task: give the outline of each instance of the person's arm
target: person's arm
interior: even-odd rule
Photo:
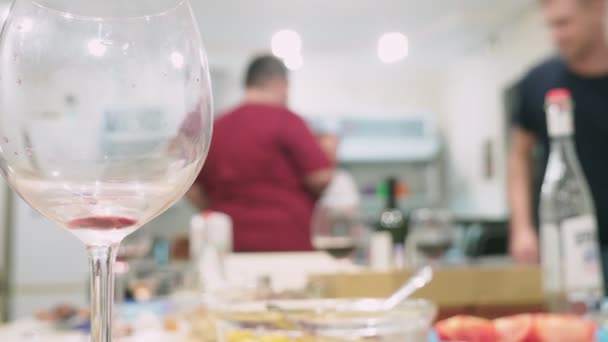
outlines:
[[[531,186],[532,180],[532,153],[536,140],[534,134],[521,128],[514,128],[512,136],[512,141],[508,163],[509,170],[508,174],[509,201],[511,210],[511,216],[510,239],[509,251],[514,260],[521,263],[536,263],[539,259],[539,253],[538,240],[533,221],[533,211]]]
[[[311,192],[318,195],[322,193],[327,187],[332,179],[334,174],[334,168],[327,167],[327,168],[312,172],[306,175],[304,180],[307,187]]]
[[[316,195],[321,194],[328,185],[333,177],[335,168],[333,164],[327,157],[323,151],[318,141],[303,120],[294,114],[290,113],[285,113],[285,118],[284,123],[281,128],[281,143],[284,150],[293,163],[303,182],[309,191]]]
[[[201,211],[208,209],[208,201],[204,191],[200,184],[195,183],[191,187],[186,194],[186,198],[188,199],[192,206]]]

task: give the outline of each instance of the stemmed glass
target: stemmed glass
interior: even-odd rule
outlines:
[[[90,260],[91,272],[92,342],[111,341],[111,316],[113,300],[113,268],[119,243],[128,235],[164,211],[182,197],[202,167],[211,140],[212,110],[209,71],[196,21],[188,0],[15,0],[0,37],[0,169],[11,188],[36,210],[74,234],[85,244]]]
[[[450,213],[446,210],[442,209],[426,209],[417,209],[412,215],[410,233],[408,237],[408,245],[406,249],[415,252],[417,256],[413,262],[415,267],[419,267],[429,264],[433,266],[438,266],[449,251],[453,247],[455,238],[455,231],[452,225]]]
[[[329,205],[321,201],[316,208],[313,217],[311,229],[311,238],[313,246],[317,249],[325,251],[337,260],[345,267],[351,264],[350,259],[357,248],[359,247],[364,229],[364,227],[357,208],[353,206]]]

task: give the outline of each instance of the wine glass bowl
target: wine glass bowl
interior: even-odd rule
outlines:
[[[354,207],[349,207],[331,206],[320,203],[317,207],[313,216],[312,225],[312,243],[315,248],[326,252],[336,259],[345,260],[349,258],[359,246],[363,231],[362,221],[359,216],[359,211]]]
[[[416,255],[414,263],[417,267],[428,263],[435,264],[441,261],[445,255],[453,246],[455,238],[455,231],[451,224],[451,216],[448,211],[441,209],[419,209],[412,214],[411,223],[411,231],[408,237],[408,249],[414,251]]]
[[[161,213],[183,195],[200,169],[208,148],[211,131],[211,107],[208,69],[196,25],[188,2],[172,0],[122,2],[118,1],[16,0],[1,35],[0,94],[0,167],[10,186],[39,212],[72,231],[87,244],[102,244],[116,242]],[[89,228],[114,231],[95,235]]]
[[[112,293],[112,268],[119,243],[128,235],[163,212],[183,196],[200,171],[208,151],[212,130],[212,107],[209,70],[197,24],[188,0],[14,0],[0,37],[0,170],[11,188],[36,210],[76,235],[87,246],[92,268],[93,341],[110,341],[109,327]]]

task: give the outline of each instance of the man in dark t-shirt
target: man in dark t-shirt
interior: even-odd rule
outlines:
[[[268,251],[311,251],[310,226],[315,201],[333,177],[333,166],[322,150],[318,142],[302,118],[287,109],[288,82],[286,69],[282,61],[272,56],[262,56],[255,59],[249,66],[245,80],[246,90],[244,102],[216,120],[208,158],[196,182],[188,194],[189,199],[201,210],[209,209],[227,214],[231,217],[234,225],[234,246],[236,251],[245,252]]]
[[[532,69],[519,85],[517,99],[513,114],[514,125],[509,164],[509,201],[512,209],[511,226],[510,253],[518,263],[537,263],[539,258],[537,224],[538,197],[546,163],[549,141],[544,106],[545,95],[551,88],[566,88],[571,91],[575,105],[575,145],[582,167],[590,186],[597,213],[602,248],[608,247],[608,46],[605,33],[606,0],[543,0],[541,5],[553,39],[559,51],[559,56],[550,59]],[[534,159],[535,151],[540,151]]]

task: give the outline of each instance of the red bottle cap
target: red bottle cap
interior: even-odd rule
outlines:
[[[556,88],[547,92],[546,97],[546,101],[550,101],[553,102],[558,101],[567,100],[571,99],[571,93],[568,89],[564,88]]]
[[[573,104],[570,91],[564,88],[557,88],[549,91],[546,95],[547,128],[551,137],[570,136],[574,133],[573,113]]]

